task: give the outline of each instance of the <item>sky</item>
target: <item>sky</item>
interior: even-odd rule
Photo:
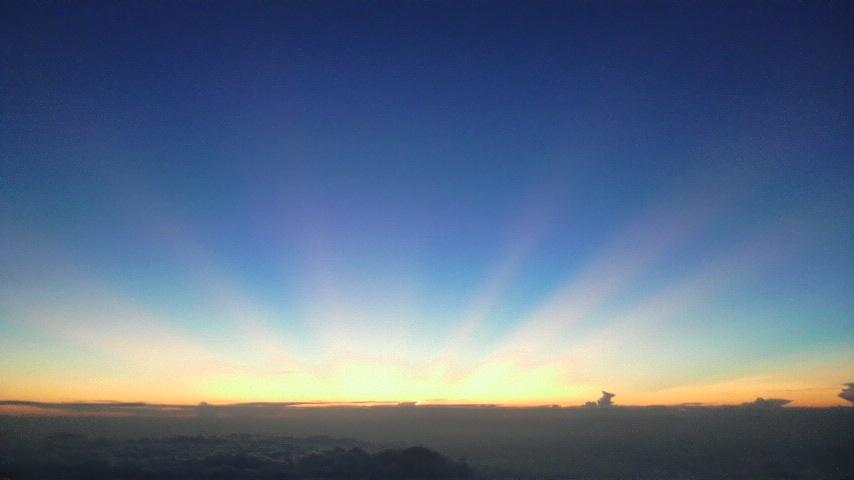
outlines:
[[[414,401],[426,403],[581,404],[611,390],[617,404],[738,403],[764,397],[789,399],[801,406],[841,405],[840,384],[854,381],[854,37],[852,4],[844,2],[90,2],[4,2],[0,16],[0,399],[39,401],[243,402],[248,401]]]

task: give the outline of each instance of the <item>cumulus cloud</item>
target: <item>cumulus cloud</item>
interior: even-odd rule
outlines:
[[[616,394],[605,391],[601,391],[602,395],[596,402],[590,401],[585,402],[584,407],[593,408],[605,408],[613,406],[612,398],[616,396]]]
[[[602,390],[602,396],[597,402],[598,407],[609,407],[613,405],[612,399],[616,396],[616,394],[607,392]]]

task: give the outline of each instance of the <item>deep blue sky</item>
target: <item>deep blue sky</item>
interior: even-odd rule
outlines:
[[[674,389],[761,377],[766,384],[812,391],[852,377],[854,299],[854,102],[854,16],[849,2],[406,2],[339,2],[7,2],[0,12],[0,226],[5,232],[0,259],[0,331],[8,338],[2,358],[11,394],[34,390],[24,377],[38,378],[42,396],[119,397],[108,373],[80,377],[80,393],[63,394],[61,357],[96,369],[131,336],[114,310],[116,298],[155,319],[140,336],[155,343],[163,332],[226,360],[197,374],[209,380],[179,395],[183,399],[325,396],[352,400],[365,393],[339,381],[352,366],[395,365],[377,375],[389,399],[528,400],[572,398],[605,383],[639,401],[683,399]],[[113,374],[162,375],[177,359],[142,365],[131,354]],[[517,398],[489,382],[511,384],[527,371],[540,380]],[[250,370],[239,389],[221,378],[236,363]],[[32,367],[28,357],[33,348],[60,356]],[[306,378],[268,378],[279,366]],[[820,365],[806,374],[785,372],[813,360]],[[94,340],[107,325],[126,333]],[[283,388],[252,390],[259,381]],[[826,402],[803,392],[804,403]],[[302,394],[305,383],[325,385]],[[628,363],[648,365],[627,373]]]

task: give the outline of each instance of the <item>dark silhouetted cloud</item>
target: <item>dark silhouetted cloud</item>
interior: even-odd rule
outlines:
[[[602,390],[602,396],[597,402],[599,407],[609,407],[613,405],[612,399],[616,396],[616,394],[607,392]]]
[[[747,407],[768,408],[780,408],[792,402],[791,400],[783,399],[774,399],[776,398],[767,399],[759,397],[752,402],[746,403],[742,405]]]
[[[850,402],[852,402],[852,406],[854,406],[854,383],[847,383],[843,385],[847,388],[845,388],[840,392],[838,396]]]
[[[613,406],[612,398],[616,396],[616,394],[605,391],[601,391],[602,395],[596,402],[590,401],[585,402],[583,407],[592,408],[605,408]]]

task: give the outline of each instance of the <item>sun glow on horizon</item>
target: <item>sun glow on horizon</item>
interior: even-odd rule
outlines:
[[[510,249],[475,292],[453,333],[424,352],[418,341],[439,342],[440,335],[422,337],[394,326],[417,325],[412,306],[387,310],[354,308],[336,301],[325,285],[335,285],[336,277],[328,269],[316,298],[307,308],[318,355],[299,357],[310,337],[290,337],[269,307],[252,302],[226,274],[221,273],[199,243],[184,235],[187,254],[179,260],[190,268],[218,317],[221,336],[190,336],[168,318],[99,282],[89,281],[65,259],[57,259],[52,284],[42,285],[37,298],[32,290],[5,291],[4,304],[22,338],[41,336],[55,346],[39,360],[53,364],[47,371],[27,371],[21,363],[24,344],[4,345],[9,359],[0,369],[7,384],[3,392],[6,397],[41,401],[96,400],[172,402],[318,401],[329,402],[404,402],[440,398],[452,403],[519,405],[579,404],[594,397],[603,386],[619,391],[625,404],[676,404],[713,398],[717,404],[736,403],[782,391],[798,405],[840,405],[826,382],[838,383],[849,367],[838,363],[833,371],[839,378],[822,371],[821,378],[799,376],[796,383],[749,375],[708,372],[729,380],[698,386],[674,384],[666,388],[644,388],[644,378],[655,378],[625,355],[637,342],[729,283],[747,278],[763,266],[756,258],[773,260],[797,245],[782,239],[787,222],[759,232],[755,238],[684,278],[653,292],[592,330],[576,331],[575,326],[608,309],[610,300],[651,266],[664,251],[676,247],[713,216],[700,217],[687,206],[683,217],[666,218],[656,213],[617,235],[619,242],[531,308],[530,315],[490,348],[475,354],[477,340],[535,243]],[[64,361],[73,358],[88,358],[103,365]],[[708,196],[698,202],[708,212]]]

